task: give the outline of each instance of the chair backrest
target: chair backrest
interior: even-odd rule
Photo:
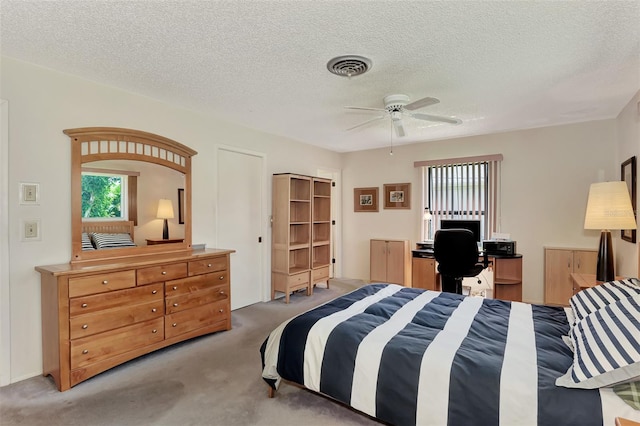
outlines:
[[[435,231],[434,240],[434,257],[439,264],[437,269],[441,274],[456,277],[462,277],[467,275],[478,263],[479,252],[476,240],[472,231],[465,229],[448,229]]]

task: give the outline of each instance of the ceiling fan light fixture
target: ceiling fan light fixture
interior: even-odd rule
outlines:
[[[370,59],[356,55],[342,55],[344,56],[339,56],[332,59],[327,63],[327,69],[332,73],[336,75],[349,78],[363,74],[373,67]]]

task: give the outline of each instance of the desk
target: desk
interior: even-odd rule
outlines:
[[[602,281],[596,281],[596,274],[571,273],[571,276],[573,284],[573,293],[575,294],[580,291],[589,288],[605,283]],[[624,279],[624,277],[616,276],[616,280]]]
[[[512,301],[522,301],[522,254],[517,254],[513,256],[509,256],[489,255],[489,261],[493,263],[494,279],[493,298]],[[432,253],[424,250],[412,250],[412,287],[439,291],[441,290],[439,274],[437,272],[437,264]]]

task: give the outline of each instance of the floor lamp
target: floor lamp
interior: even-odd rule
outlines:
[[[424,222],[425,220],[425,232],[424,241],[428,241],[430,236],[430,223],[432,216],[431,211],[430,213],[429,207],[425,207],[423,217]]]
[[[597,261],[596,281],[611,281],[615,279],[615,270],[611,234],[611,230],[620,230],[637,229],[628,189],[626,183],[622,181],[595,183],[590,186],[584,225],[584,229],[600,229],[601,233]]]

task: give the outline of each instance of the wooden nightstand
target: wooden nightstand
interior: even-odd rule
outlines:
[[[571,273],[571,277],[573,282],[573,292],[574,294],[582,290],[593,287],[597,285],[603,284],[603,281],[596,281],[596,274]],[[616,280],[624,279],[624,277],[616,276]]]
[[[184,242],[184,238],[172,238],[168,239],[146,239],[147,245],[167,244],[172,243],[180,243]]]

